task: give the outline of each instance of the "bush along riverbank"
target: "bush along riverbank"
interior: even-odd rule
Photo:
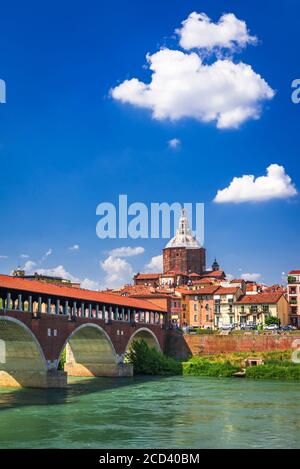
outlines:
[[[185,362],[181,362],[166,356],[154,349],[149,348],[146,342],[142,340],[134,342],[126,358],[127,362],[132,363],[135,374],[152,375],[179,375],[196,376],[219,377],[232,377],[237,373],[242,373],[246,378],[255,379],[300,380],[300,364],[291,363],[292,350],[283,351],[244,353],[237,353],[195,356]],[[264,364],[250,367],[245,367],[245,361],[250,357],[263,360]]]

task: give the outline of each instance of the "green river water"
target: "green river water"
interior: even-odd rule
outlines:
[[[0,389],[0,448],[167,448],[300,448],[300,382],[257,381],[232,379],[218,379],[191,377],[168,377],[170,378],[94,379],[73,379],[67,389],[61,390]]]

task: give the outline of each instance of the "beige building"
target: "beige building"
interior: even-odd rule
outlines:
[[[255,295],[245,295],[235,303],[235,307],[237,318],[237,322],[240,324],[247,324],[251,323],[259,325],[264,325],[267,317],[271,316],[279,319],[282,326],[283,325],[289,325],[289,304],[286,298],[283,290],[279,291],[267,293],[259,293]]]
[[[239,287],[219,287],[214,294],[214,309],[215,319],[214,324],[216,328],[226,325],[238,323],[235,305],[236,302],[242,297],[243,293],[242,289]]]

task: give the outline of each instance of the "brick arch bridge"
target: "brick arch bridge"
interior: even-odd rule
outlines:
[[[163,351],[165,347],[167,312],[150,302],[101,292],[97,292],[42,282],[0,275],[0,386],[51,387],[64,387],[67,383],[67,376],[113,376],[117,377],[132,376],[132,367],[124,362],[124,357],[134,339],[143,339],[151,346]],[[58,369],[62,354],[66,349],[66,362],[64,370]]]

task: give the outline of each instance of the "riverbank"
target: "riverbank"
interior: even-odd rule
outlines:
[[[186,376],[233,377],[237,376],[252,379],[268,379],[279,380],[300,381],[300,365],[291,361],[292,353],[291,349],[286,351],[262,352],[257,352],[252,354],[244,353],[219,354],[194,357],[187,361],[182,363],[182,374]],[[250,357],[257,365],[253,366],[247,366],[247,361]]]
[[[204,354],[193,357],[186,361],[180,361],[166,356],[154,349],[150,349],[144,341],[135,341],[127,358],[133,366],[135,374],[168,376],[169,375],[197,376],[216,377],[241,377],[255,379],[272,379],[291,380],[296,381],[300,380],[300,365],[292,361],[293,350],[281,350],[269,352],[254,352],[250,354],[247,352],[241,352],[214,354]],[[248,362],[251,357],[251,363]]]

